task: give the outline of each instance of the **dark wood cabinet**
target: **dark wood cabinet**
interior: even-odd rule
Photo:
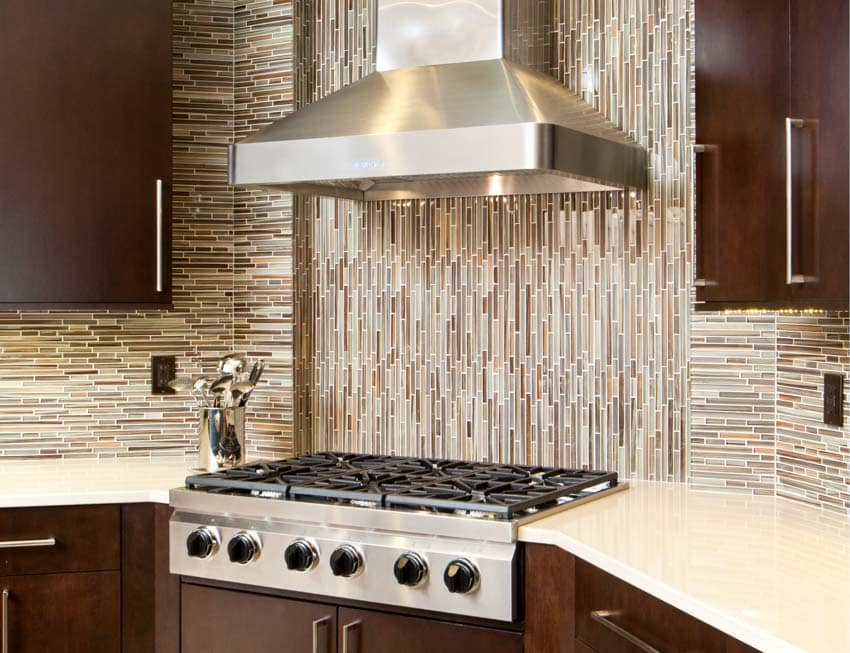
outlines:
[[[3,609],[6,619],[9,650],[18,653],[89,653],[93,651],[108,653],[121,651],[121,606],[120,601],[121,583],[119,571],[26,575],[0,578],[0,589],[4,592]]]
[[[183,582],[181,594],[181,653],[227,653],[238,650],[274,650],[280,653],[400,653],[434,653],[523,653],[523,636],[521,631],[464,623],[319,603],[298,599]],[[287,624],[284,632],[281,624]]]
[[[847,0],[826,0],[816,3],[805,0],[700,0],[695,4],[696,82],[696,272],[697,298],[703,308],[796,306],[838,308],[848,306],[848,250],[850,211],[848,200],[848,31]]]
[[[336,607],[303,601],[183,583],[181,595],[181,653],[230,653],[234,651],[275,651],[279,653],[336,653]]]
[[[758,653],[754,649],[611,575],[555,547],[539,545],[525,545],[526,592],[526,619],[525,652],[532,653],[637,653],[653,648],[668,653]]]
[[[339,608],[339,649],[353,653],[432,653],[436,651],[443,653],[523,653],[523,638],[520,632],[509,631],[414,617],[410,617],[368,610]]]
[[[789,118],[800,122],[791,132],[793,210],[791,217],[791,273],[802,282],[790,285],[791,297],[796,305],[818,305],[823,300],[835,300],[841,308],[848,305],[850,267],[848,263],[848,241],[850,237],[850,198],[848,160],[850,123],[848,85],[850,56],[848,0],[790,0],[790,101]]]
[[[0,306],[168,305],[171,300],[171,200],[171,0],[66,0],[45,5],[29,0],[0,0],[0,66],[3,70],[3,100],[0,104],[0,217],[4,229],[0,244]]]
[[[168,522],[171,511],[168,506],[151,504],[110,505],[18,508],[0,509],[0,542],[4,543],[0,562],[0,630],[4,615],[10,652],[21,653],[111,653],[177,653],[179,649],[179,578],[170,574],[168,567]]]

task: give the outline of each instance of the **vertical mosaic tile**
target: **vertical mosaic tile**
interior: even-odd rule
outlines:
[[[310,437],[315,446],[368,451],[613,467],[630,476],[668,480],[684,478],[687,385],[689,237],[690,7],[684,0],[650,3],[625,0],[603,3],[562,0],[554,4],[553,73],[651,151],[651,188],[632,199],[609,194],[509,198],[458,198],[421,202],[358,203],[334,200],[306,201],[296,221],[304,226],[303,248],[312,253],[309,265],[297,269],[297,285],[309,287],[311,300],[299,289],[299,305],[312,311],[312,355],[298,360],[313,367]],[[374,55],[374,3],[325,0],[313,4],[315,25],[299,32],[312,47],[299,50],[315,81],[313,100],[371,72]]]

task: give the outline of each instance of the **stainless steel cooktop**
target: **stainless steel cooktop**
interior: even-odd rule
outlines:
[[[327,452],[283,460],[263,462],[187,477],[185,487],[171,491],[171,504],[175,509],[170,528],[171,571],[180,575],[291,591],[337,599],[352,600],[506,621],[520,619],[521,568],[517,544],[518,526],[624,488],[615,473],[556,468]]]

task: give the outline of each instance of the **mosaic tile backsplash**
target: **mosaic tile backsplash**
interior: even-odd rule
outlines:
[[[231,188],[226,185],[226,144],[373,71],[375,56],[375,0],[178,0],[174,2],[174,246],[174,312],[0,312],[0,456],[108,457],[182,454],[192,449],[194,417],[190,401],[148,395],[149,353],[177,353],[182,373],[210,367],[222,352],[235,348],[269,359],[268,388],[254,400],[248,443],[252,455],[275,456],[326,447],[382,452],[610,467],[630,477],[691,481],[696,487],[773,494],[846,512],[850,509],[850,430],[824,427],[819,419],[822,373],[850,369],[850,318],[845,314],[695,314],[691,309],[691,177],[689,149],[693,126],[691,0],[553,0],[547,8],[552,27],[548,60],[533,63],[570,87],[649,149],[652,169],[649,191],[634,197],[603,194],[451,199],[361,204]]]
[[[226,146],[233,134],[233,0],[188,0],[173,2],[174,82],[173,286],[174,310],[157,312],[0,312],[0,456],[15,458],[40,456],[85,457],[142,456],[185,453],[193,448],[195,414],[191,402],[175,397],[150,396],[150,353],[178,354],[182,373],[199,373],[233,345],[233,197],[226,181]]]
[[[458,198],[420,202],[359,203],[331,200],[304,204],[305,214],[297,217],[310,258],[297,273],[312,314],[312,392],[308,439],[314,446],[390,453],[615,468],[628,476],[666,480],[684,479],[687,383],[690,166],[688,151],[690,14],[686,0],[652,3],[624,0],[604,3],[554,2],[555,57],[550,72],[651,151],[650,190],[631,199],[618,193],[507,198]],[[318,98],[372,71],[374,3],[327,0],[317,3],[301,66],[313,70],[314,89],[303,89],[309,100]]]

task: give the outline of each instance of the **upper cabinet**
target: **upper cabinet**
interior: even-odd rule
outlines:
[[[171,0],[70,0],[46,4],[27,0],[0,0],[0,62],[4,95],[0,107],[0,289],[0,307],[33,306],[55,307],[168,305],[171,301],[171,242],[170,197],[172,169],[171,134]]]
[[[698,306],[704,308],[787,307],[845,308],[848,304],[848,250],[850,211],[848,188],[848,0],[697,0],[695,9],[696,45],[696,277]]]

